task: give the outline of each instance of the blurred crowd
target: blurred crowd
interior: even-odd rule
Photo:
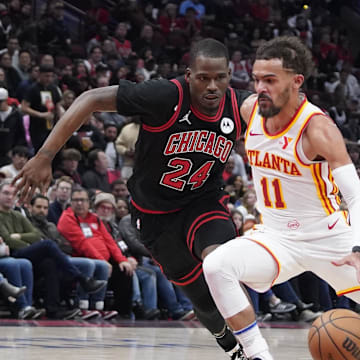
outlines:
[[[122,78],[138,83],[152,79],[170,79],[183,74],[189,62],[189,48],[193,42],[205,37],[213,37],[225,43],[229,49],[232,74],[231,85],[235,88],[253,90],[252,65],[256,49],[262,42],[280,35],[292,35],[300,37],[312,51],[315,67],[312,75],[303,87],[303,91],[311,101],[329,114],[344,136],[352,159],[360,175],[360,57],[352,24],[360,17],[359,1],[241,0],[152,0],[74,1],[70,4],[61,0],[38,1],[0,0],[0,180],[0,271],[8,281],[0,279],[0,294],[3,288],[7,299],[9,282],[24,291],[16,293],[17,300],[4,308],[18,318],[35,318],[46,315],[50,318],[110,319],[119,316],[124,318],[190,320],[195,317],[190,301],[167,280],[139,240],[138,232],[131,224],[129,210],[129,195],[126,184],[133,171],[135,146],[141,122],[138,117],[125,117],[116,113],[93,113],[73,135],[53,162],[54,181],[46,196],[36,195],[29,206],[19,206],[10,181],[42,145],[52,128],[79,95],[88,89],[118,84]],[[309,272],[261,295],[248,289],[260,320],[287,319],[311,321],[321,312],[335,306],[357,308],[345,298],[338,298],[328,285]],[[241,137],[230,156],[223,174],[224,186],[231,196],[230,210],[240,235],[260,221],[243,139]],[[45,240],[54,255],[43,257],[39,244]],[[74,27],[67,16],[76,6],[79,26]],[[106,282],[106,286],[97,291],[89,286],[89,279]],[[75,267],[82,275],[69,271],[69,266]]]

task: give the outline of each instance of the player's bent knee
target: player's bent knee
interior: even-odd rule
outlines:
[[[216,249],[206,256],[203,262],[203,269],[206,280],[208,281],[212,279],[226,276],[227,277],[234,275],[232,269],[232,265],[227,255],[228,250],[223,246],[221,246]]]

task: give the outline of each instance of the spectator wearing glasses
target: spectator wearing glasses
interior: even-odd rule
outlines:
[[[71,198],[71,206],[63,212],[58,224],[58,230],[71,244],[74,250],[73,255],[95,259],[96,263],[100,265],[99,270],[111,277],[109,281],[116,285],[115,292],[115,309],[123,316],[129,316],[131,311],[131,304],[125,302],[132,290],[132,279],[133,267],[128,261],[107,230],[104,224],[98,216],[90,211],[89,197],[87,191],[81,188],[77,188],[73,190]],[[105,291],[100,291],[89,299],[90,309],[92,305],[97,310],[103,311],[104,306]],[[97,275],[95,270],[95,277]]]
[[[63,176],[58,178],[55,184],[56,192],[56,199],[49,206],[47,218],[49,221],[57,225],[58,222],[63,211],[67,208],[70,203],[71,191],[72,191],[73,181],[69,176]]]

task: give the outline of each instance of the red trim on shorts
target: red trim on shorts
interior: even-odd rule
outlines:
[[[339,296],[340,296],[352,293],[358,291],[360,291],[360,286],[356,286],[351,288],[349,288],[335,293]]]
[[[224,216],[214,215],[214,216],[207,218],[203,220],[195,227],[190,240],[190,248],[188,243],[188,246],[189,248],[192,253],[193,244],[195,236],[195,234],[198,228],[202,226],[204,224],[215,219],[230,220],[229,216]]]
[[[235,91],[231,88],[230,87],[231,94],[231,98],[234,116],[235,120],[236,128],[236,139],[237,141],[240,137],[241,133],[241,123],[239,111],[239,107],[237,101]]]
[[[226,219],[230,219],[229,213],[219,211],[215,210],[217,211],[213,211],[205,213],[204,213],[196,218],[190,226],[188,231],[186,239],[187,245],[190,251],[191,251],[191,248],[189,243],[190,241],[190,237],[195,226],[197,222],[204,218],[204,217],[216,214],[224,216],[224,215],[228,218]]]
[[[144,213],[151,214],[164,214],[173,213],[181,210],[181,208],[172,210],[165,211],[161,211],[155,210],[146,209],[135,203],[135,202],[132,198],[131,201],[132,205],[138,209],[140,211]]]
[[[215,122],[219,120],[223,112],[224,107],[225,103],[225,95],[226,97],[225,93],[220,102],[218,110],[215,116],[210,117],[205,115],[201,113],[195,108],[191,105],[190,104],[190,108],[194,115],[198,118],[205,121],[211,122]]]
[[[160,126],[156,127],[143,124],[142,127],[145,130],[151,132],[161,132],[166,130],[172,126],[175,122],[179,115],[181,108],[183,100],[183,89],[179,81],[175,79],[171,80],[178,88],[179,92],[179,98],[178,103],[176,107],[176,109],[172,117],[164,124]]]
[[[226,211],[230,214],[230,212],[228,208],[225,203],[226,199],[229,199],[230,197],[230,195],[226,194],[224,196],[219,199],[219,203],[224,207]]]
[[[186,275],[186,277],[187,277],[195,271],[196,273],[190,278],[186,281],[183,282],[179,281],[169,280],[174,284],[180,286],[185,286],[193,282],[198,279],[203,272],[202,263],[199,263],[193,270],[190,274]],[[197,271],[195,270],[199,267],[197,266],[201,266],[200,267]]]

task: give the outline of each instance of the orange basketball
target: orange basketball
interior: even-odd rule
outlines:
[[[308,334],[308,346],[313,359],[318,360],[360,360],[360,315],[354,312],[346,309],[333,309],[324,313],[313,322]]]

